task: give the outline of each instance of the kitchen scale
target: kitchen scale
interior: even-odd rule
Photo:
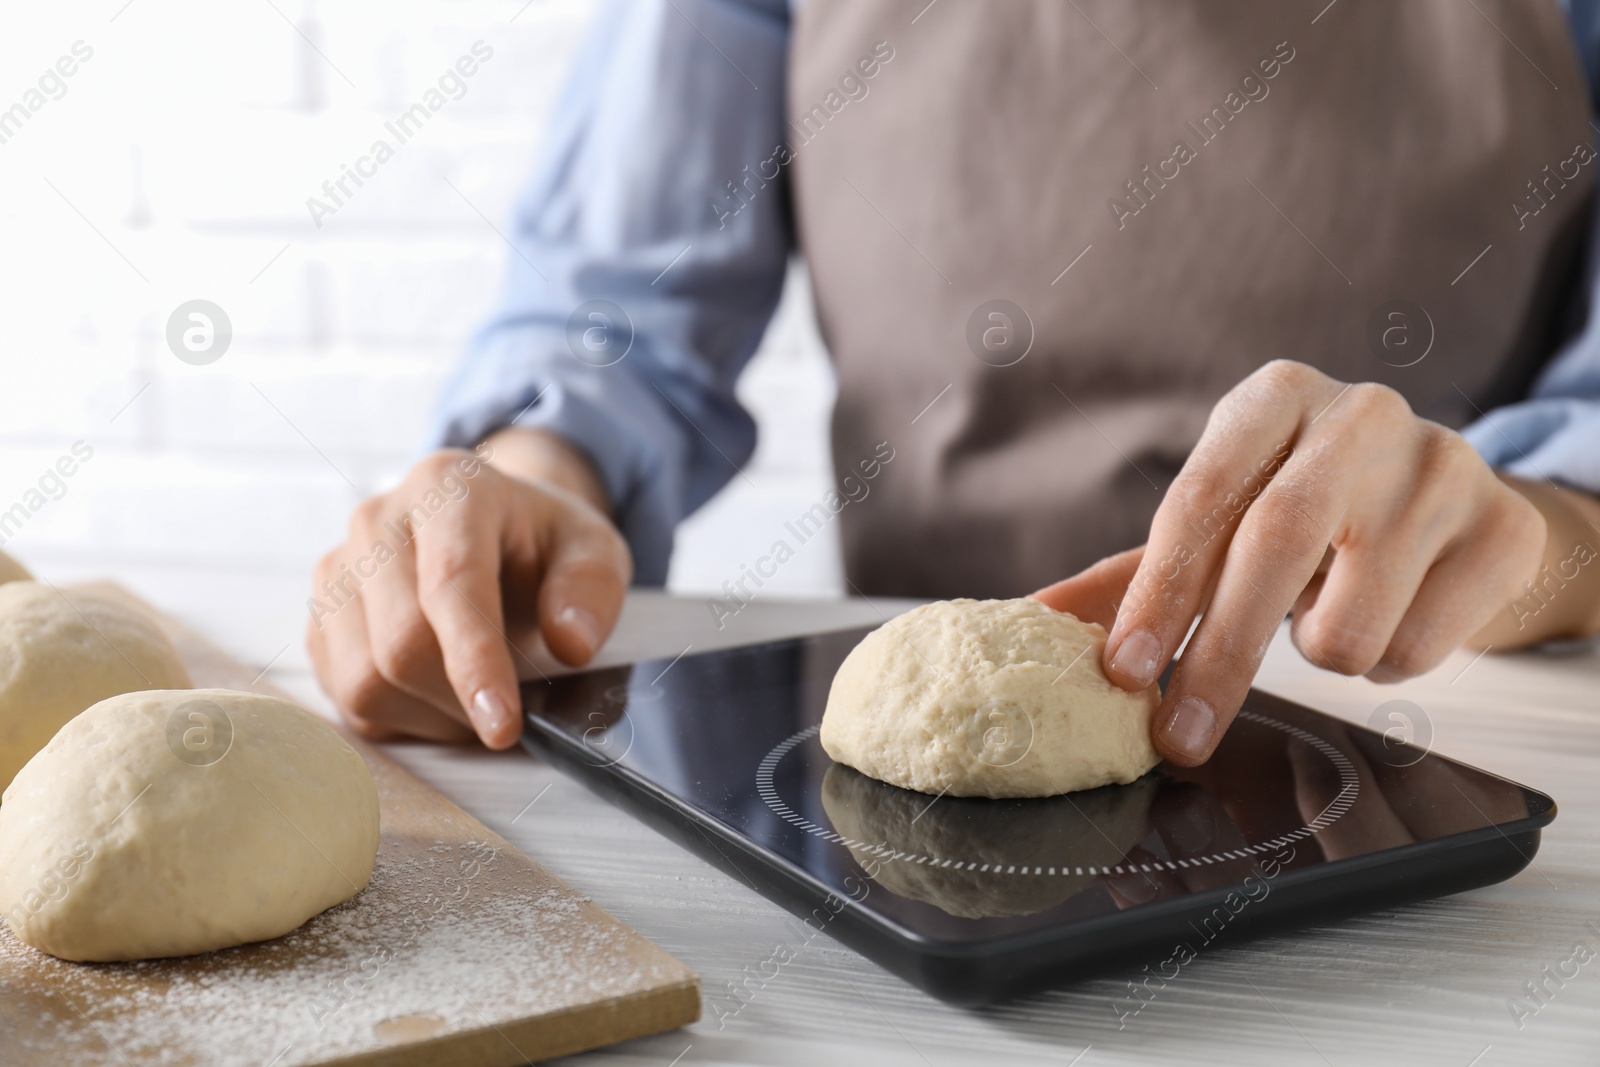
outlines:
[[[1511,877],[1530,862],[1557,808],[1543,793],[1254,689],[1211,760],[1195,769],[1162,765],[1134,783],[1042,799],[996,800],[928,795],[885,785],[829,759],[816,739],[834,672],[868,629],[861,628],[586,672],[524,685],[525,745],[705,859],[897,975],[948,1002],[976,1006],[1134,963],[1168,976],[1212,944],[1483,886]]]

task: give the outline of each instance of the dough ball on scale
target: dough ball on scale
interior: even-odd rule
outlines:
[[[1030,599],[941,601],[921,606],[872,631],[845,659],[833,680],[819,738],[829,757],[880,781],[922,793],[995,798],[1040,797],[1135,781],[1160,762],[1148,735],[1161,696],[1157,686],[1133,694],[1114,686],[1099,667],[1107,634],[1104,628]]]

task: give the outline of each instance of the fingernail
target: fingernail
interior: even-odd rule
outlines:
[[[558,612],[556,619],[557,623],[571,634],[581,639],[591,654],[597,650],[602,640],[598,621],[591,613],[575,605],[569,605]]]
[[[514,725],[514,716],[510,709],[498,694],[486,687],[476,692],[472,704],[471,715],[474,725],[481,737],[488,737],[502,734]]]
[[[1196,696],[1186,696],[1175,705],[1162,732],[1168,748],[1187,759],[1198,763],[1208,757],[1213,749],[1218,717],[1210,704]]]
[[[1146,688],[1155,682],[1159,668],[1159,659],[1162,651],[1160,642],[1152,633],[1139,629],[1124,637],[1110,661],[1110,668],[1130,679],[1141,688]]]

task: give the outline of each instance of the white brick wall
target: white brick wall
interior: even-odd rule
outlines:
[[[506,248],[449,184],[495,221],[503,220],[530,167],[546,112],[593,6],[586,0],[272,0],[276,4],[106,0],[86,5],[35,5],[10,13],[0,44],[0,110],[21,99],[34,80],[81,39],[95,53],[0,151],[0,306],[6,309],[0,380],[0,510],[17,500],[74,440],[88,441],[96,455],[6,548],[51,578],[113,575],[178,608],[233,597],[238,614],[272,618],[271,638],[244,624],[217,637],[273,644],[235,649],[265,662],[298,636],[300,604],[260,602],[272,585],[249,575],[301,573],[340,535],[353,502],[397,477],[418,442],[435,390],[499,288]],[[796,271],[778,318],[740,390],[762,425],[761,445],[749,471],[681,529],[672,587],[713,591],[768,547],[782,523],[826,491],[826,418],[833,386],[812,322],[803,273]],[[312,225],[304,203],[479,38],[496,51],[452,101],[319,230]],[[195,297],[218,302],[233,320],[234,344],[217,364],[194,368],[170,355],[161,332],[173,307]],[[834,594],[841,590],[836,544],[815,542],[768,586],[769,593]]]

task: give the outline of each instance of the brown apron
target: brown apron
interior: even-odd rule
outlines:
[[[1343,381],[1381,381],[1401,391],[1419,414],[1456,428],[1523,393],[1560,338],[1559,310],[1576,279],[1594,170],[1586,85],[1556,0],[1260,0],[803,0],[790,53],[789,114],[798,231],[840,386],[831,444],[841,480],[888,443],[894,454],[863,498],[840,511],[847,575],[861,593],[943,596],[1018,596],[1143,540],[1161,496],[1201,434],[1210,408],[1230,387],[1275,357],[1304,361]]]

